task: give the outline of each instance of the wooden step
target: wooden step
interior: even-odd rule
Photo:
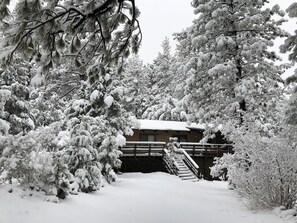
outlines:
[[[182,180],[194,180],[198,179],[194,176],[190,176],[192,177],[181,177]]]
[[[191,172],[188,172],[184,173],[180,173],[179,176],[190,176],[188,175],[192,176],[196,176]]]

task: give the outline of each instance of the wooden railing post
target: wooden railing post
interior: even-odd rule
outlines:
[[[137,144],[134,144],[134,159],[136,156],[136,152]]]
[[[149,158],[151,155],[151,144],[149,144]]]

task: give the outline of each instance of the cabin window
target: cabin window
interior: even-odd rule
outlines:
[[[151,141],[149,142],[153,141],[156,141],[156,136],[153,134],[140,134],[140,141]]]
[[[175,136],[171,136],[177,138],[178,140],[178,142],[187,142],[187,135],[173,135]]]

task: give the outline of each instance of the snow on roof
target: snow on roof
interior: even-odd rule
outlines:
[[[205,128],[205,126],[200,124],[190,123],[192,124],[188,125],[187,122],[171,121],[152,120],[145,120],[142,119],[138,120],[140,122],[140,126],[139,129],[142,130],[160,130],[169,131],[167,130],[176,131],[189,131],[192,129],[200,129],[204,130]]]

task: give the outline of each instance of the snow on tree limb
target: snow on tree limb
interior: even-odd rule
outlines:
[[[39,0],[26,1],[20,0],[16,6],[15,12],[9,20],[11,24],[6,27],[4,33],[5,36],[4,47],[13,46],[9,54],[4,55],[3,59],[6,64],[11,62],[15,52],[19,52],[36,60],[40,60],[42,67],[46,70],[52,68],[54,64],[59,64],[62,57],[69,56],[73,61],[73,63],[81,73],[85,73],[87,66],[92,65],[95,59],[100,66],[100,72],[110,64],[117,64],[123,57],[127,57],[131,50],[136,52],[141,41],[141,32],[137,18],[139,14],[139,12],[135,5],[134,0],[108,1],[81,1],[83,2],[71,1],[66,2],[59,0],[55,1]]]

